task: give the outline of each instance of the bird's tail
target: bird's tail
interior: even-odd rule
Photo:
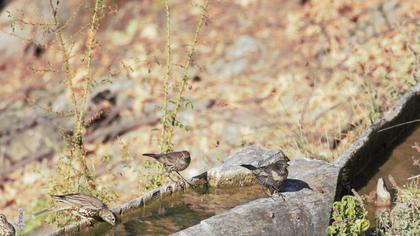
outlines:
[[[54,211],[54,209],[52,208],[48,208],[43,210],[42,210],[32,215],[32,218],[36,218],[44,214]]]
[[[52,198],[57,201],[59,200],[63,200],[69,197],[76,196],[74,195],[78,195],[80,194],[73,193],[73,194],[57,195],[50,195],[51,197]]]
[[[32,218],[36,218],[47,213],[60,211],[65,210],[70,208],[68,207],[58,207],[55,206],[48,208],[40,211],[32,215]]]
[[[252,170],[256,170],[257,168],[252,165],[246,164],[242,164],[241,166],[246,168],[252,171]]]
[[[158,154],[149,153],[145,153],[141,155],[145,156],[152,157],[152,158],[157,159],[161,156]]]

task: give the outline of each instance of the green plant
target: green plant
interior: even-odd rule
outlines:
[[[85,35],[87,42],[85,49],[79,57],[72,52],[73,46],[66,38],[64,32],[65,27],[59,23],[58,17],[59,13],[58,8],[59,1],[56,2],[49,0],[49,4],[52,16],[52,31],[55,36],[62,58],[62,71],[64,74],[64,81],[70,95],[71,103],[71,108],[70,113],[73,118],[73,128],[71,134],[67,135],[63,134],[67,144],[65,153],[60,159],[56,165],[56,176],[53,177],[50,186],[50,194],[61,194],[78,192],[92,195],[97,197],[105,202],[109,202],[115,199],[116,195],[104,189],[98,189],[96,185],[92,169],[88,166],[85,146],[82,138],[89,121],[85,122],[85,116],[87,108],[88,97],[94,85],[94,78],[92,70],[92,65],[94,53],[98,46],[97,39],[97,34],[100,24],[100,19],[105,13],[105,0],[95,0],[91,9],[89,24]],[[48,217],[49,220],[59,225],[64,225],[75,218],[66,212],[59,212]],[[83,80],[77,81],[76,75],[83,70]],[[81,65],[76,64],[75,58],[80,59]]]
[[[418,186],[419,176],[413,176],[408,184],[401,188],[394,183],[394,187],[397,192],[397,198],[394,207],[389,211],[382,212],[377,218],[377,226],[375,231],[375,235],[407,235],[409,236],[420,235],[420,188]],[[420,154],[420,146],[416,143],[411,147],[414,149]],[[412,157],[413,165],[420,166],[419,162],[416,158]]]
[[[420,206],[420,190],[415,182],[416,181],[411,181],[408,185],[403,188],[398,188],[398,197],[394,208],[390,211],[385,211],[380,214],[377,218],[377,227],[375,231],[375,235],[405,235],[409,236],[420,235],[420,214],[419,210]]]
[[[144,190],[148,191],[149,190],[156,188],[162,185],[166,180],[165,171],[162,165],[154,161],[150,161],[146,160],[144,164],[144,173],[140,176],[141,178],[146,180],[145,183]],[[154,175],[152,174],[150,173],[154,173]]]
[[[166,20],[167,61],[166,62],[166,73],[163,82],[164,96],[162,110],[163,115],[161,119],[161,126],[160,146],[161,152],[168,152],[173,150],[173,138],[175,127],[188,128],[178,120],[176,119],[181,107],[192,107],[192,103],[188,99],[183,96],[188,83],[189,73],[190,66],[191,66],[193,57],[199,38],[199,34],[205,23],[206,19],[206,13],[208,5],[208,0],[205,0],[201,8],[201,15],[195,31],[193,39],[189,49],[188,49],[186,61],[182,64],[182,73],[181,78],[177,80],[173,80],[172,73],[172,65],[173,67],[172,57],[170,19],[170,10],[168,0],[165,0]],[[170,93],[171,87],[175,87],[175,96],[171,98]]]
[[[87,187],[91,189],[95,188],[94,180],[91,172],[86,162],[86,154],[82,138],[85,126],[84,119],[87,103],[87,98],[92,86],[93,77],[91,70],[91,65],[94,51],[96,47],[96,34],[99,28],[99,20],[100,16],[103,12],[104,6],[104,0],[95,0],[95,1],[90,21],[90,26],[87,33],[87,46],[82,59],[86,70],[83,83],[80,89],[75,82],[76,70],[75,66],[71,64],[71,50],[66,43],[63,34],[63,27],[59,25],[58,16],[58,2],[54,5],[53,1],[49,0],[50,7],[53,17],[53,22],[55,26],[54,32],[56,39],[59,44],[61,53],[63,58],[63,70],[65,74],[65,78],[66,84],[71,95],[72,109],[72,113],[74,120],[74,124],[72,134],[68,141],[68,152],[67,159],[65,164],[73,166],[73,161],[79,168],[72,168],[74,171],[69,170],[69,175],[78,178],[76,181],[80,182],[80,178],[84,178]]]
[[[182,128],[188,131],[188,126],[185,125],[176,118],[182,106],[183,107],[188,107],[193,108],[192,103],[190,100],[183,96],[188,83],[189,74],[189,70],[192,63],[194,53],[199,39],[199,35],[206,21],[206,13],[208,6],[208,0],[205,0],[201,7],[201,15],[194,34],[193,39],[187,53],[187,58],[181,67],[182,67],[181,78],[177,80],[173,78],[172,68],[173,64],[172,59],[172,50],[171,27],[170,29],[171,21],[170,10],[168,0],[165,0],[166,24],[166,46],[167,50],[166,61],[166,72],[163,81],[163,88],[164,92],[162,110],[162,116],[160,120],[161,127],[160,130],[160,141],[159,139],[160,151],[163,153],[169,152],[173,150],[173,140],[174,132],[176,127]],[[150,169],[155,170],[156,173],[146,185],[146,190],[159,186],[165,182],[166,180],[163,167],[159,164],[156,166],[146,162],[146,169]],[[171,96],[174,92],[175,96]]]
[[[332,218],[333,222],[327,229],[328,235],[362,235],[368,230],[369,226],[369,222],[366,218],[367,212],[359,201],[356,197],[350,195],[346,195],[339,201],[334,202],[333,207]]]

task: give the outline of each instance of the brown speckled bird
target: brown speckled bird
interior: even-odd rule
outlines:
[[[113,212],[102,202],[98,198],[91,196],[78,193],[73,194],[59,195],[52,195],[52,198],[58,203],[52,207],[36,213],[33,217],[36,217],[43,214],[48,212],[55,211],[69,210],[75,215],[79,216],[83,218],[94,219],[101,219],[108,223],[112,225],[116,225],[116,218]]]
[[[16,232],[14,226],[10,223],[7,220],[6,216],[4,214],[0,214],[0,236],[15,236],[16,234]]]
[[[287,179],[288,173],[287,169],[289,160],[285,155],[283,158],[276,162],[265,166],[257,167],[250,165],[245,164],[241,165],[241,166],[246,168],[251,171],[256,177],[259,183],[268,189],[270,196],[277,192],[281,196],[280,192],[282,183]]]
[[[177,173],[183,180],[189,184],[182,175],[180,175],[179,171],[185,170],[189,165],[191,161],[190,153],[187,151],[176,151],[178,152],[173,152],[158,154],[148,153],[144,153],[143,156],[146,156],[151,157],[163,164],[166,171],[168,175],[173,171]]]

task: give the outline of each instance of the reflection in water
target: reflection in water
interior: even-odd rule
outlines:
[[[379,178],[383,178],[388,188],[391,186],[388,179],[388,175],[392,175],[399,187],[407,183],[407,178],[420,174],[420,167],[413,165],[412,157],[420,157],[420,153],[419,153],[412,147],[415,142],[420,143],[420,128],[417,128],[404,142],[396,147],[392,152],[390,156],[382,166],[380,166],[378,172],[370,179],[366,185],[359,190],[360,194],[368,195],[371,191],[375,191],[377,182]],[[379,210],[373,206],[368,204],[367,209],[369,212],[368,218],[373,224],[375,215],[375,211]]]
[[[182,193],[178,193],[150,203],[138,210],[125,215],[117,226],[113,227],[104,223],[99,223],[94,228],[84,231],[82,235],[167,235],[197,224],[202,220],[223,212],[236,206],[265,196],[264,191],[258,186],[245,187],[230,189],[213,189],[205,194],[190,191]]]

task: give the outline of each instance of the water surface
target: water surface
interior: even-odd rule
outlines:
[[[420,174],[420,167],[413,165],[412,157],[420,158],[420,154],[412,147],[416,141],[420,146],[420,128],[418,128],[408,137],[392,151],[390,155],[384,163],[384,164],[379,167],[377,172],[373,176],[358,192],[362,194],[368,195],[371,191],[375,191],[378,179],[383,177],[386,187],[387,185],[389,190],[391,186],[387,176],[391,174],[394,178],[398,186],[402,187],[408,182],[407,178]],[[372,224],[374,221],[376,209],[375,206],[368,204],[367,209],[369,213],[368,217]]]
[[[104,223],[99,223],[92,228],[84,231],[79,235],[167,235],[200,223],[200,221],[221,213],[236,206],[265,196],[264,192],[260,186],[245,187],[228,189],[211,189],[205,194],[192,191],[177,193],[152,202],[137,210],[123,216],[118,225],[112,227]]]

